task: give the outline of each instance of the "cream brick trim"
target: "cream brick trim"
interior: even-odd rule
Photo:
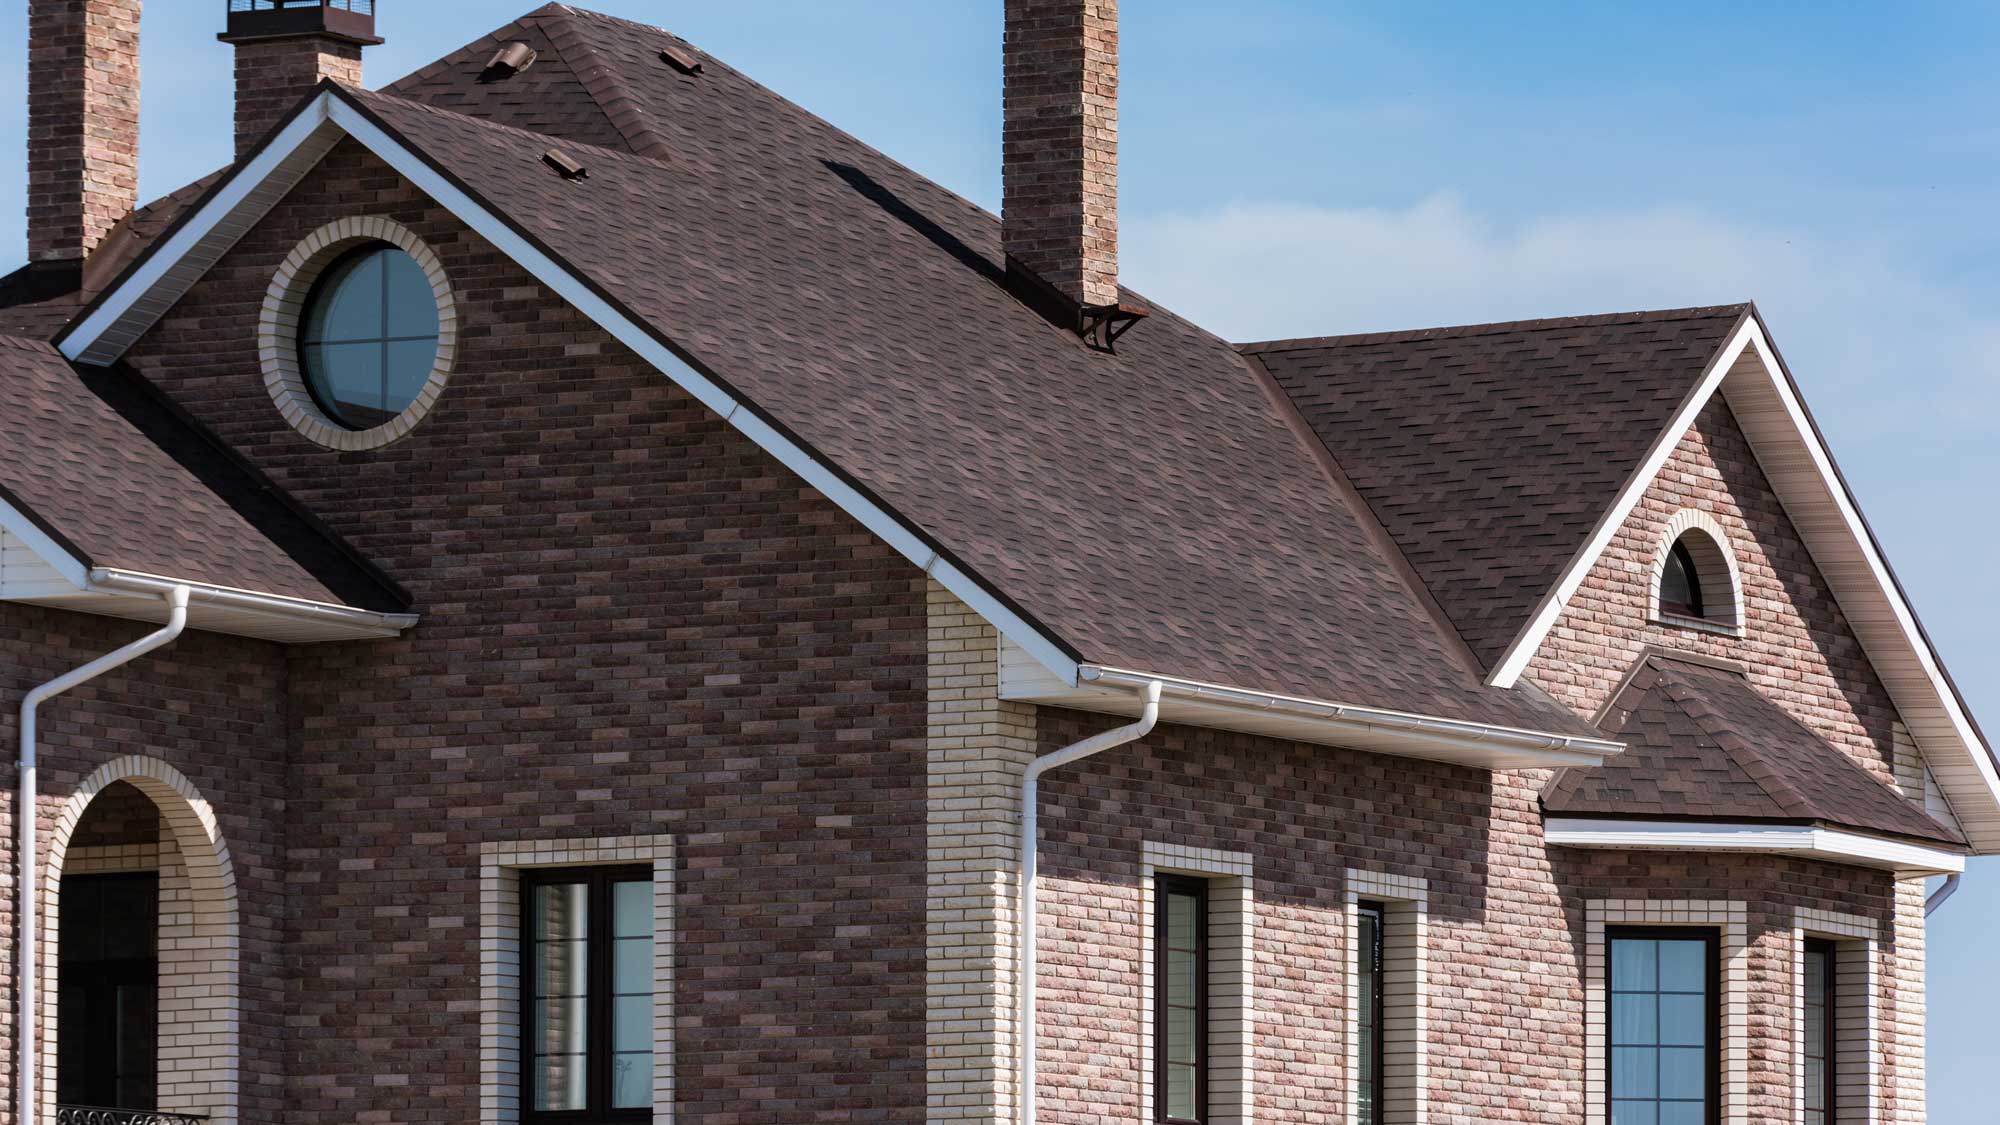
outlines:
[[[1742,581],[1727,532],[1710,514],[1696,509],[1682,509],[1669,520],[1658,541],[1648,579],[1649,619],[1655,622],[1735,636],[1741,636],[1747,616],[1743,602]],[[1663,614],[1659,598],[1661,580],[1673,545],[1685,537],[1701,577],[1703,604],[1709,616],[1700,620]],[[1699,531],[1703,534],[1689,537],[1690,531]]]
[[[213,1125],[236,1125],[240,1089],[240,945],[233,866],[211,805],[189,779],[167,763],[140,755],[124,755],[94,770],[66,800],[52,828],[42,894],[41,953],[40,1105],[56,1105],[61,880],[69,864],[71,839],[90,802],[106,787],[122,780],[140,790],[160,811],[161,841],[155,852],[161,865],[158,1105],[164,1111],[207,1115]],[[75,849],[87,856],[102,849]]]
[[[999,636],[996,629],[935,581],[928,583],[928,658],[926,996],[926,1121],[996,1125],[1012,1121],[1017,1107],[1016,933],[1019,864],[1018,819],[1022,776],[1036,752],[1036,708],[999,700]]]
[[[1749,1125],[1748,1099],[1749,1051],[1748,1016],[1749,982],[1748,907],[1737,900],[1599,899],[1587,901],[1585,972],[1586,1014],[1586,1125],[1604,1125],[1608,1121],[1606,1054],[1608,926],[1683,926],[1713,929],[1719,931],[1722,982],[1721,1075],[1722,1120],[1730,1125]]]
[[[1893,950],[1883,960],[1889,983],[1887,1002],[1880,1004],[1875,1055],[1886,1072],[1885,1091],[1892,1102],[1879,1117],[1903,1125],[1920,1125],[1927,1121],[1926,1055],[1926,946],[1925,883],[1913,880],[1897,883]]]
[[[1803,1125],[1805,1118],[1805,1082],[1804,958],[1807,938],[1833,940],[1836,979],[1835,1050],[1839,1079],[1836,1090],[1836,1112],[1828,1120],[1876,1122],[1879,1103],[1878,1031],[1880,1022],[1877,962],[1882,925],[1862,916],[1807,908],[1795,909],[1791,939],[1793,980],[1792,1007],[1794,1018],[1794,1121]]]
[[[1141,852],[1139,915],[1141,988],[1140,1061],[1140,1123],[1154,1122],[1153,1091],[1155,989],[1153,923],[1156,907],[1154,884],[1156,874],[1187,874],[1207,880],[1209,897],[1208,1003],[1209,1007],[1209,1121],[1214,1125],[1249,1125],[1253,1120],[1255,1073],[1254,1038],[1255,1011],[1254,992],[1255,901],[1252,857],[1245,853],[1196,848],[1146,841]]]
[[[69,875],[122,874],[158,872],[162,864],[162,848],[158,842],[134,844],[78,847],[71,846],[64,857],[65,873]],[[177,854],[172,862],[179,862]]]
[[[674,844],[671,835],[652,835],[560,840],[506,840],[485,842],[480,849],[480,1002],[481,1008],[480,1125],[511,1125],[521,1118],[521,918],[520,871],[532,868],[651,863],[654,883],[653,1121],[658,1125],[672,1122],[674,1113]]]
[[[437,254],[412,231],[384,216],[352,216],[339,219],[308,235],[280,265],[265,295],[258,326],[258,349],[266,389],[289,424],[309,440],[334,450],[357,451],[381,447],[406,435],[429,410],[442,392],[455,360],[459,325],[451,283]],[[438,349],[431,374],[413,403],[394,419],[367,430],[353,431],[328,419],[313,400],[298,360],[298,330],[306,297],[324,269],[348,251],[369,242],[386,242],[407,252],[425,272],[438,305],[439,328]]]
[[[1359,1086],[1354,1079],[1360,1068],[1358,1032],[1359,980],[1353,970],[1359,927],[1358,904],[1365,899],[1384,904],[1383,1060],[1381,1121],[1396,1125],[1424,1125],[1428,1120],[1428,984],[1427,962],[1428,888],[1424,879],[1349,868],[1345,873],[1345,915],[1341,961],[1346,980],[1346,1019],[1343,1026],[1346,1119],[1357,1119]]]

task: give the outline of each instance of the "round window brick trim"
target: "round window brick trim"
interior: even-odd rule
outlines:
[[[279,268],[264,299],[259,322],[258,348],[266,388],[287,423],[309,440],[328,448],[350,452],[378,448],[405,436],[426,415],[441,393],[455,361],[457,329],[456,305],[449,280],[436,253],[412,231],[387,217],[345,217],[318,229],[296,246]],[[359,245],[383,242],[407,252],[429,279],[438,307],[438,350],[430,375],[410,406],[390,421],[365,430],[351,430],[329,419],[314,400],[300,364],[298,338],[304,302],[321,273],[338,258]]]

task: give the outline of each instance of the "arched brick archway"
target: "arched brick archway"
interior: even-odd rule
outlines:
[[[163,867],[160,945],[160,1005],[158,1107],[162,1111],[205,1114],[213,1125],[237,1125],[240,1055],[240,980],[237,896],[232,863],[212,806],[188,778],[166,763],[141,755],[126,755],[93,770],[66,801],[50,834],[42,893],[39,1103],[51,1121],[56,1098],[59,909],[62,874],[72,835],[92,800],[106,787],[122,781],[143,792],[159,810],[162,853],[177,854],[177,861]]]

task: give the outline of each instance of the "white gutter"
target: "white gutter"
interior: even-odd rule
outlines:
[[[1138,685],[1142,701],[1141,717],[1135,722],[1095,735],[1033,760],[1025,772],[1022,789],[1020,848],[1020,920],[1017,932],[1019,1053],[1019,1120],[1022,1125],[1034,1125],[1036,1096],[1035,978],[1036,974],[1037,840],[1038,784],[1042,773],[1137,740],[1151,731],[1157,722],[1163,685],[1157,678]]]
[[[1209,706],[1284,715],[1367,732],[1389,732],[1448,749],[1485,748],[1551,755],[1574,755],[1576,765],[1594,765],[1625,750],[1624,743],[1598,738],[1556,735],[1513,728],[1251,691],[1154,674],[1087,665],[1079,668],[1080,681],[1136,689],[1156,683],[1172,698]]]
[[[17,944],[21,960],[18,973],[18,1025],[15,1040],[16,1122],[37,1122],[35,1099],[37,1087],[37,975],[38,943],[36,901],[38,792],[36,742],[36,717],[39,704],[175,640],[186,626],[190,591],[187,585],[175,586],[165,593],[170,615],[165,627],[30,690],[21,702],[19,720],[19,786],[15,811],[18,826],[17,863]]]
[[[392,636],[418,623],[417,614],[380,612],[293,597],[283,596],[110,568],[93,568],[88,575],[88,591],[167,597],[175,590],[188,591],[189,597],[198,604],[332,626]]]

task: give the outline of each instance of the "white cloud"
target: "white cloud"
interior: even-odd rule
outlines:
[[[1793,232],[1748,227],[1686,208],[1614,211],[1503,224],[1476,213],[1448,194],[1401,209],[1330,209],[1281,204],[1239,205],[1208,213],[1126,217],[1123,249],[1128,280],[1159,301],[1232,338],[1245,340],[1756,300],[1810,397],[1824,405],[1882,397],[1866,415],[1877,426],[1989,423],[2000,417],[2000,316],[1862,238],[1835,245]]]

